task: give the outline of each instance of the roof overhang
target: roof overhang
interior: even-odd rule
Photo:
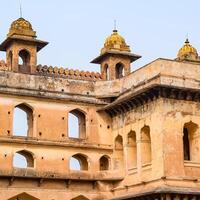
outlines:
[[[13,42],[15,41],[26,42],[33,44],[35,44],[37,47],[37,51],[39,51],[43,48],[48,44],[48,42],[35,39],[36,38],[20,37],[16,36],[12,36],[7,38],[5,38],[7,39],[3,41],[0,45],[0,51],[6,51],[7,47]]]
[[[200,192],[198,188],[175,187],[169,186],[163,186],[165,187],[160,187],[149,190],[148,191],[144,191],[138,194],[138,193],[127,194],[123,196],[112,198],[112,200],[133,200],[150,199],[158,199],[159,195],[166,194],[175,195],[179,194],[180,195],[193,195],[198,197],[200,196]]]
[[[100,64],[106,57],[111,56],[121,56],[130,58],[131,62],[132,62],[140,58],[141,58],[141,56],[136,54],[128,53],[130,52],[119,51],[115,51],[111,50],[113,51],[108,51],[95,58],[95,59],[91,61],[91,63]]]

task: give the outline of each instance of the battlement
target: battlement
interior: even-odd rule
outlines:
[[[95,81],[98,80],[102,80],[102,76],[101,74],[97,72],[81,71],[77,69],[71,69],[60,67],[55,67],[44,65],[45,66],[39,65],[36,68],[36,72],[42,75],[47,75],[52,76],[52,75],[61,77],[73,79],[86,80],[91,80]]]

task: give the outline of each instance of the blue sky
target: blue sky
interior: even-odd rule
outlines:
[[[200,14],[199,9],[200,5],[200,1],[196,0],[166,0],[168,1],[160,0],[98,0],[75,0],[71,1],[67,0],[33,0],[21,0],[23,9],[23,17],[27,19],[32,23],[33,27],[37,32],[38,38],[49,42],[49,45],[38,54],[38,64],[45,64],[55,66],[60,66],[72,68],[78,68],[84,70],[95,71],[99,71],[99,65],[90,64],[91,60],[98,55],[106,37],[111,34],[113,28],[114,20],[116,18],[118,31],[126,40],[126,42],[130,45],[133,52],[142,55],[142,58],[134,64],[133,69],[140,67],[149,62],[159,57],[170,58],[175,58],[178,50],[182,46],[187,34],[192,44],[198,49],[200,49],[200,31],[199,24]],[[19,0],[5,0],[1,1],[0,24],[0,40],[3,41],[8,31],[11,22],[19,17]],[[0,59],[5,57],[5,53],[0,53]]]

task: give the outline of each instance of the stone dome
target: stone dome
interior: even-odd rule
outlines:
[[[21,35],[25,36],[36,37],[36,33],[33,29],[31,23],[23,18],[20,18],[12,22],[8,35],[9,37],[15,35]]]
[[[113,30],[113,33],[108,37],[107,38],[104,44],[104,46],[101,51],[101,53],[105,53],[107,51],[112,50],[123,51],[130,52],[130,48],[126,43],[124,38],[120,35],[119,35],[117,30]]]
[[[185,43],[181,49],[179,51],[177,57],[179,60],[187,59],[192,60],[194,60],[198,58],[198,53],[196,49],[191,45],[188,39],[186,39]]]

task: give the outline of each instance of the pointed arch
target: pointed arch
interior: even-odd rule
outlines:
[[[152,158],[151,147],[151,143],[150,128],[149,126],[144,126],[141,130],[141,150],[142,164],[147,164],[151,163]]]
[[[128,168],[131,169],[135,167],[137,167],[137,148],[136,137],[136,133],[135,131],[131,131],[128,133],[127,144],[127,156]]]
[[[120,62],[116,64],[115,69],[115,75],[116,79],[118,79],[124,77],[125,74],[124,69],[124,64],[123,64]]]
[[[105,80],[110,80],[109,66],[110,65],[106,64],[104,66],[104,70]]]
[[[34,154],[31,152],[27,150],[22,150],[18,151],[14,154],[13,159],[13,167],[22,168],[34,168]]]
[[[79,109],[74,109],[70,111],[68,115],[68,135],[70,138],[85,139],[86,137],[86,113],[83,111]]]
[[[184,160],[191,161],[199,162],[199,152],[200,152],[199,148],[200,142],[199,129],[198,125],[191,121],[189,122],[184,124],[183,129],[183,146]]]
[[[119,150],[123,150],[123,139],[121,135],[118,135],[115,139],[115,149]]]
[[[19,107],[23,110],[28,112],[29,111],[33,112],[34,109],[33,106],[32,106],[29,104],[25,102],[22,102],[22,103],[15,105],[15,107]]]
[[[88,157],[85,155],[79,153],[77,154],[76,154],[72,156],[71,156],[69,164],[70,164],[69,168],[71,169],[69,170],[80,170],[87,171],[89,166],[88,163]]]
[[[124,160],[123,145],[123,139],[121,135],[119,135],[115,138],[114,143],[114,168],[116,170],[122,170],[124,165]]]
[[[105,171],[110,169],[110,157],[106,155],[102,156],[99,160],[99,167],[100,171]]]
[[[25,103],[21,103],[23,104],[16,105],[14,109],[13,122],[13,135],[16,136],[21,136],[28,137],[26,136],[32,137],[33,135],[33,108],[29,105]]]
[[[18,71],[22,73],[30,73],[30,56],[31,58],[30,53],[27,49],[23,49],[21,50],[20,50],[18,54],[19,56],[19,60],[21,60],[21,64],[19,61],[19,69]]]

